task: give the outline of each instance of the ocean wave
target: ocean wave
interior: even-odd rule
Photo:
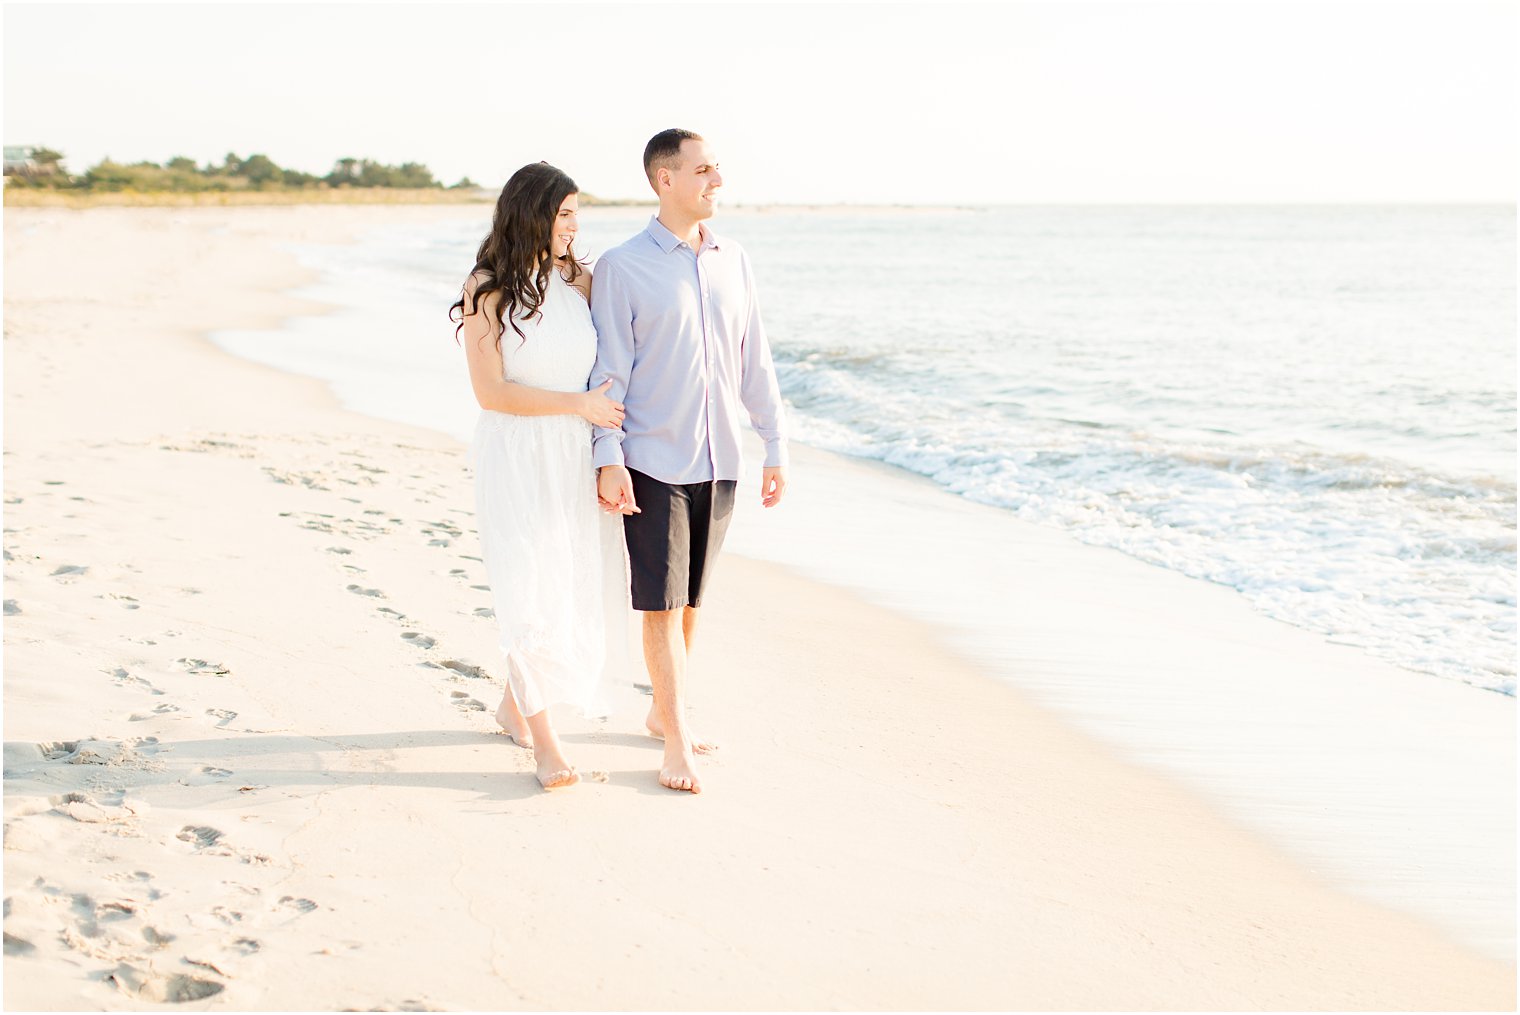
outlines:
[[[1030,520],[1063,528],[1085,542],[1119,549],[1142,560],[1235,588],[1268,615],[1346,641],[1398,665],[1514,695],[1515,484],[1503,478],[1439,473],[1377,454],[1329,452],[1295,440],[1275,446],[1220,434],[1217,441],[1179,440],[1141,430],[1054,416],[1009,414],[1002,406],[957,406],[946,395],[902,389],[894,381],[890,355],[868,357],[866,370],[814,352],[778,365],[784,395],[793,407],[799,439],[827,449],[884,462],[929,477],[952,492]]]

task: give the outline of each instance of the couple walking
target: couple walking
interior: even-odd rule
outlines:
[[[731,517],[740,466],[741,409],[766,445],[760,498],[767,508],[780,503],[786,484],[782,407],[748,259],[741,247],[706,227],[722,177],[712,151],[700,135],[672,128],[654,136],[644,150],[644,169],[660,208],[643,231],[600,256],[593,274],[574,254],[578,189],[568,176],[544,162],[525,166],[505,185],[461,298],[456,303],[473,389],[482,410],[472,446],[479,532],[508,674],[497,721],[518,743],[533,748],[539,782],[551,789],[579,781],[549,722],[549,706],[568,702],[588,714],[605,714],[604,678],[626,671],[626,610],[641,612],[643,649],[654,697],[645,726],[665,743],[659,782],[674,790],[701,792],[696,757],[717,748],[691,731],[685,716],[686,671],[702,596]]]

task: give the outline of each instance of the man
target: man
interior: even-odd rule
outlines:
[[[699,606],[729,522],[740,468],[741,405],[766,446],[760,496],[765,507],[778,505],[786,488],[786,452],[781,401],[747,256],[735,242],[716,236],[703,224],[712,214],[722,179],[716,159],[703,137],[675,128],[652,137],[644,152],[645,173],[660,202],[646,229],[599,258],[592,290],[592,314],[598,335],[598,356],[590,387],[612,382],[605,396],[625,406],[622,429],[595,428],[593,457],[602,506],[623,515],[631,569],[632,606],[643,614],[643,644],[654,700],[645,725],[665,742],[660,783],[674,790],[701,792],[694,756],[716,749],[690,732],[685,715],[684,686]]]

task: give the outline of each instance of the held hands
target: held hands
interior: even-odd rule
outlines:
[[[610,429],[620,428],[624,418],[624,405],[605,396],[612,383],[609,379],[596,389],[589,390],[582,395],[578,414],[594,425]]]
[[[763,506],[767,508],[773,507],[780,503],[785,491],[787,483],[785,467],[765,467],[762,472],[761,497]]]
[[[635,502],[633,487],[630,474],[625,466],[610,465],[599,468],[597,483],[598,498],[601,506],[605,511],[622,515],[641,513]]]

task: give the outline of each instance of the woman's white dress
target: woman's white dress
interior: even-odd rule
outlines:
[[[524,416],[482,410],[469,453],[474,471],[478,528],[511,692],[525,716],[562,702],[573,705],[585,715],[607,715],[607,684],[627,673],[628,582],[621,516],[604,513],[598,505],[591,455],[591,424],[577,415]],[[596,335],[586,300],[554,269],[539,316],[519,323],[524,339],[508,326],[501,340],[505,379],[545,390],[584,392],[596,357]]]

